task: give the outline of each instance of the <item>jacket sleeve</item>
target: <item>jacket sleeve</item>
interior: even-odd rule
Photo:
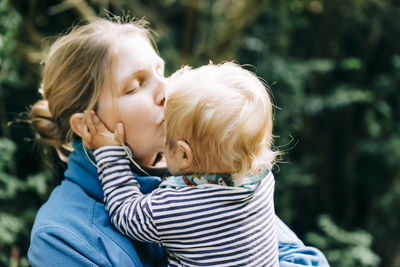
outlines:
[[[38,266],[43,267],[51,267],[55,266],[66,267],[73,267],[78,266],[82,267],[91,266],[111,266],[111,264],[104,259],[101,254],[96,251],[88,244],[83,240],[64,230],[57,227],[52,227],[41,229],[35,232],[31,239],[30,247],[28,253],[29,264],[34,267]],[[135,266],[142,266],[140,264]]]
[[[326,259],[322,252],[317,249],[313,247],[305,246],[303,243],[289,227],[287,226],[276,216],[276,226],[278,238],[279,267],[303,267],[308,266],[329,267],[329,264]]]
[[[155,244],[136,242],[134,244],[136,251],[126,251],[120,248],[115,248],[118,244],[107,242],[103,242],[103,250],[100,251],[88,243],[87,240],[77,236],[63,228],[52,226],[47,226],[37,230],[32,234],[30,247],[28,253],[28,258],[29,262],[32,267],[51,267],[55,266],[68,267],[77,267],[96,266],[109,267],[117,265],[122,266],[142,267],[167,266],[167,257],[165,249]],[[96,238],[97,242],[102,242],[101,238]]]

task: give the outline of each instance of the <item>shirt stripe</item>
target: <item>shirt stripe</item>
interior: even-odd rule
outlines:
[[[129,162],[125,151],[122,147],[114,146],[107,146],[96,150],[94,154],[96,158],[99,176],[103,187],[106,208],[109,213],[112,224],[124,234],[139,241],[157,243],[168,249],[169,255],[169,266],[278,266],[278,247],[276,221],[273,202],[274,184],[274,179],[271,172],[252,189],[207,184],[194,187],[166,188],[158,188],[149,194],[143,195],[140,191],[139,185],[129,167]]]

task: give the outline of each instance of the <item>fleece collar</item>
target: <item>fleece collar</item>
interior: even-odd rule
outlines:
[[[104,195],[101,186],[97,173],[97,167],[92,164],[96,162],[89,150],[87,150],[87,156],[85,153],[82,144],[82,142],[75,139],[73,142],[74,151],[69,155],[68,167],[64,174],[66,178],[77,184],[98,201],[103,202]],[[87,158],[91,156],[91,161]]]
[[[104,200],[104,195],[99,179],[98,180],[97,167],[94,165],[96,161],[91,151],[87,148],[87,153],[85,153],[81,140],[74,139],[73,144],[74,150],[69,156],[68,167],[64,174],[65,178],[75,183],[81,187],[89,195],[96,199],[96,201],[101,202]],[[134,173],[133,173],[140,186],[140,189],[143,194],[149,193],[158,187],[161,181],[161,178],[156,176],[140,176]]]

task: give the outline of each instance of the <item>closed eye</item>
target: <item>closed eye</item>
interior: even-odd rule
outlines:
[[[136,79],[132,81],[129,85],[124,92],[126,94],[130,94],[134,93],[139,90],[139,89],[142,84],[142,82]]]
[[[138,70],[133,73],[125,80],[124,85],[121,90],[122,94],[131,94],[137,92],[141,87],[145,85],[148,75],[148,71],[146,70]]]
[[[138,90],[135,88],[131,88],[133,89],[127,89],[129,90],[125,91],[125,94],[132,94],[136,92]]]

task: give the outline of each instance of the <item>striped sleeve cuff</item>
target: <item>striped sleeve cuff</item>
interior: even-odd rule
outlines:
[[[125,148],[121,146],[114,145],[110,145],[108,146],[104,146],[95,150],[93,153],[97,162],[97,166],[100,167],[99,164],[100,163],[105,160],[109,161],[113,161],[117,160],[126,159],[128,160],[127,150],[125,150],[130,148]],[[130,152],[129,150],[128,153]]]
[[[127,154],[123,146],[111,145],[109,146],[104,146],[97,149],[93,152],[93,154],[95,157],[97,161],[101,160],[108,157],[123,158],[127,158]]]

